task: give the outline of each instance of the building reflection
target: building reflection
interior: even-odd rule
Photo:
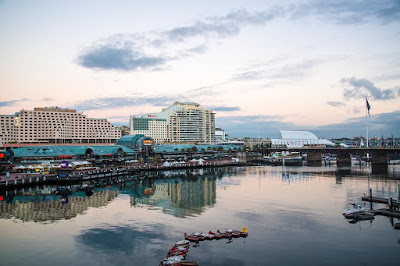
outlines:
[[[52,185],[31,187],[12,191],[0,191],[0,219],[18,219],[24,221],[42,222],[73,218],[85,211],[90,207],[102,207],[106,205],[120,194],[128,194],[130,198],[130,206],[157,209],[167,214],[182,217],[200,215],[206,208],[213,207],[216,202],[216,192],[217,180],[225,176],[234,176],[245,172],[244,168],[226,167],[228,168],[215,168],[154,172],[140,172],[134,175],[105,179],[87,181],[83,183],[61,187]]]
[[[206,207],[212,207],[216,201],[216,178],[221,174],[218,170],[209,172],[202,169],[196,171],[184,171],[164,172],[162,174],[165,179],[153,180],[148,180],[141,183],[136,183],[131,186],[130,200],[131,206],[140,207],[152,206],[161,208],[164,213],[173,215],[177,217],[183,217],[197,215],[201,214]]]
[[[73,218],[87,210],[90,207],[98,208],[106,205],[116,197],[118,196],[118,191],[104,190],[98,192],[94,192],[91,197],[79,196],[69,196],[67,201],[58,199],[41,201],[35,201],[31,200],[27,201],[21,201],[22,198],[8,202],[4,201],[0,202],[0,219],[19,219],[25,222],[32,221],[37,222],[52,221]]]

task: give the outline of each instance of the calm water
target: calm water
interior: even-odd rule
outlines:
[[[175,241],[183,239],[184,232],[206,232],[210,230],[247,227],[249,235],[246,239],[218,240],[200,242],[200,246],[190,248],[187,259],[198,259],[201,265],[400,265],[400,231],[393,229],[389,218],[377,215],[373,221],[361,221],[351,225],[341,214],[347,202],[361,202],[361,197],[371,187],[375,196],[391,196],[397,198],[400,175],[400,166],[390,166],[388,175],[372,175],[368,166],[339,169],[335,167],[298,167],[253,166],[202,170],[153,173],[143,176],[128,177],[105,184],[94,184],[84,183],[83,186],[96,186],[93,195],[89,197],[79,190],[80,186],[74,186],[66,204],[60,202],[61,197],[54,194],[55,187],[47,186],[15,191],[1,192],[4,199],[0,204],[0,265],[158,265]],[[384,207],[377,203],[373,207]]]

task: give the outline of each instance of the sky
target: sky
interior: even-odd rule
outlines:
[[[68,0],[0,0],[0,114],[9,115],[23,109],[32,111],[34,107],[56,106],[75,109],[91,118],[106,118],[114,125],[129,125],[129,116],[161,111],[175,102],[196,102],[216,113],[216,127],[222,127],[230,137],[280,138],[279,130],[310,130],[319,137],[330,138],[365,136],[368,127],[369,136],[400,137],[400,1],[396,0],[280,1],[237,0],[204,1]],[[366,97],[371,107],[367,114]]]

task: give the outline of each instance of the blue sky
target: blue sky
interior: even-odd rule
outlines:
[[[0,114],[12,114],[19,110],[47,106],[57,106],[74,108],[90,117],[107,118],[115,125],[128,125],[129,116],[159,111],[177,101],[194,101],[216,112],[216,126],[223,127],[230,136],[279,137],[279,130],[309,130],[321,137],[352,137],[366,134],[366,96],[371,106],[369,124],[369,136],[400,136],[400,1],[144,1],[40,1],[0,0]]]

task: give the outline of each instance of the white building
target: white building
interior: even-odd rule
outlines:
[[[216,128],[215,131],[215,141],[217,142],[221,142],[226,140],[226,135],[225,131],[221,128]]]
[[[121,131],[117,129],[106,119],[87,118],[85,114],[79,113],[74,109],[65,109],[57,107],[47,107],[43,108],[34,108],[34,110],[22,110],[13,116],[7,115],[0,115],[0,135],[1,145],[11,142],[22,143],[115,143],[121,136]]]
[[[335,146],[334,142],[324,139],[320,139],[314,134],[308,131],[286,131],[280,130],[282,138],[280,139],[271,139],[272,147],[278,147],[297,148],[301,148],[305,146],[324,146],[322,147],[331,146]]]
[[[166,143],[170,142],[169,135],[169,127],[166,119],[158,118],[151,115],[147,115],[142,117],[131,116],[129,121],[130,125],[130,135],[135,135],[142,134],[150,137],[154,139],[158,143]]]
[[[131,117],[130,122],[131,134],[144,134],[162,142],[179,143],[213,143],[215,140],[215,114],[210,110],[204,109],[200,104],[194,103],[182,103],[176,102],[171,106],[164,109],[159,113],[152,113],[143,116],[139,119],[134,116]]]

